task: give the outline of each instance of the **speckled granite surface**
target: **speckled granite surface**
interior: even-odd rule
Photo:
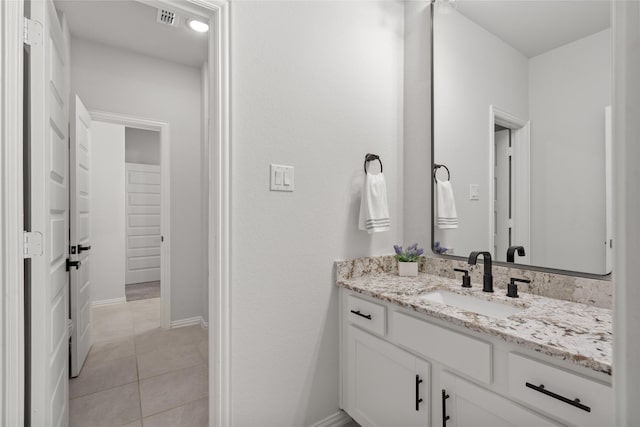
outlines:
[[[609,309],[531,294],[524,287],[520,288],[520,299],[507,298],[496,280],[495,294],[482,293],[481,277],[472,275],[472,289],[461,289],[459,280],[424,273],[424,268],[428,268],[429,259],[421,265],[422,271],[418,277],[397,277],[397,267],[392,256],[365,258],[336,263],[337,285],[358,293],[365,294],[468,329],[498,337],[504,340],[553,357],[571,361],[576,364],[611,375],[612,349],[612,311]],[[437,290],[444,290],[499,302],[523,308],[522,312],[500,320],[445,305],[423,300],[419,296]],[[552,282],[548,286],[563,286]]]
[[[569,276],[552,273],[497,266],[493,266],[494,287],[505,290],[511,276],[531,280],[531,284],[519,284],[519,289],[524,293],[532,294],[610,309],[612,308],[612,294],[613,286],[611,281]],[[420,260],[420,271],[429,274],[452,279],[461,277],[461,274],[453,271],[454,267],[468,270],[473,283],[482,283],[483,268],[482,261],[472,266],[465,262],[457,260],[427,257]],[[397,272],[397,264],[393,256],[359,258],[343,262],[337,268],[337,278],[353,278],[374,272]]]
[[[613,299],[612,295],[613,285],[611,281],[571,276],[546,272],[499,266],[493,266],[494,285],[499,288],[505,289],[511,277],[523,278],[531,280],[531,284],[520,284],[519,289],[526,293],[585,304],[603,308],[611,309]],[[430,257],[425,260],[425,271],[430,274],[451,278],[456,278],[460,273],[454,272],[452,268],[460,268],[468,270],[474,283],[482,283],[483,266],[479,259],[478,265],[471,265],[463,261]]]

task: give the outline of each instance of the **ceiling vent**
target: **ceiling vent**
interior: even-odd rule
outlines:
[[[178,16],[175,12],[165,9],[158,9],[157,22],[163,24],[176,27],[178,24]]]

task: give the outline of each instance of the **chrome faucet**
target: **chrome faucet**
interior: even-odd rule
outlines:
[[[525,256],[525,250],[523,246],[510,246],[507,251],[507,262],[512,263],[516,262],[515,261],[515,254],[516,250],[519,256]]]
[[[477,261],[478,256],[482,254],[484,262],[483,287],[483,292],[493,292],[492,262],[490,252],[486,251],[476,251],[470,253],[468,261],[469,265],[475,265]]]

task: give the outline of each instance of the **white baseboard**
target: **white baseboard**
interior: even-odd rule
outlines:
[[[208,329],[208,321],[207,323],[201,315],[200,320],[200,325],[202,329]]]
[[[311,427],[340,427],[345,425],[354,420],[348,415],[348,414],[341,410],[339,411],[312,425]]]
[[[170,328],[177,328],[195,325],[199,325],[204,328],[203,324],[207,325],[202,316],[197,316],[195,317],[178,320],[172,321],[170,323]]]
[[[116,298],[112,299],[95,301],[92,302],[92,306],[95,307],[109,305],[117,304],[126,303],[126,297],[119,297],[121,298]]]

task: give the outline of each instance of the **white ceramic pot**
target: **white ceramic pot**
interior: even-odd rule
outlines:
[[[410,277],[417,276],[418,274],[418,262],[398,262],[398,270],[399,276],[405,276]]]

